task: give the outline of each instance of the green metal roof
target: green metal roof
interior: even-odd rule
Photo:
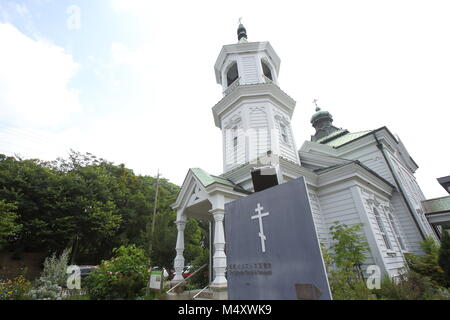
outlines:
[[[422,205],[425,211],[425,213],[436,213],[450,211],[450,196],[445,196],[447,197],[443,197],[434,199],[426,200],[422,202]]]
[[[366,130],[368,131],[364,131],[352,133],[348,133],[344,135],[340,136],[339,135],[336,139],[332,139],[332,140],[325,143],[323,144],[333,147],[338,147],[344,144],[354,140],[358,138],[371,132],[373,130]],[[324,141],[328,140],[329,136],[325,137],[320,140]]]
[[[206,187],[214,183],[218,183],[226,185],[233,187],[235,187],[235,185],[230,181],[226,179],[217,176],[211,175],[202,169],[198,168],[192,168],[190,169],[197,178],[202,184],[205,188]]]
[[[315,142],[319,143],[323,143],[329,140],[333,140],[336,137],[342,135],[347,132],[348,134],[348,130],[344,129],[340,129],[340,130],[335,131],[330,134],[315,141]]]

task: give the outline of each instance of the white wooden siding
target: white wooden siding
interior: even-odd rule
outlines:
[[[259,80],[258,71],[258,67],[256,63],[256,57],[254,56],[243,56],[242,58],[241,56],[242,66],[242,77],[245,84],[252,84],[260,82]]]
[[[350,189],[345,189],[337,192],[324,195],[319,195],[319,202],[324,222],[329,233],[329,229],[336,222],[350,226],[357,224],[362,223],[355,203]],[[371,252],[369,250],[366,254],[366,259],[362,268],[364,270],[370,265],[374,264],[374,260]],[[329,234],[330,242],[332,242],[331,236]]]
[[[266,153],[270,148],[270,133],[267,116],[266,110],[262,107],[256,107],[250,108],[249,115],[249,128],[248,132],[249,142],[249,160],[252,160],[261,155]]]
[[[319,239],[319,242],[325,245],[328,245],[329,241],[329,231],[324,221],[321,210],[319,200],[315,192],[311,191],[308,192],[309,195],[310,203],[317,234]]]

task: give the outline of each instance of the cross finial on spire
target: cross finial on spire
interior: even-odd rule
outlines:
[[[320,109],[320,108],[317,103],[318,99],[316,98],[315,98],[312,103],[316,106],[316,111],[319,111]]]
[[[247,35],[246,30],[242,23],[242,17],[240,17],[238,21],[239,23],[238,29],[237,31],[238,39],[239,43],[243,42],[247,42]]]

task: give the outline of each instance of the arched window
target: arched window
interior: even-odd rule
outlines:
[[[284,143],[289,144],[289,138],[286,125],[285,125],[282,123],[280,123],[281,135],[282,139]]]
[[[238,129],[237,127],[233,127],[232,141],[233,145],[233,159],[234,163],[237,163],[238,145]]]
[[[376,208],[373,208],[373,212],[375,216],[380,232],[382,236],[387,249],[390,250],[392,249],[391,242],[390,244],[389,238],[387,233],[381,216],[379,212]]]
[[[391,212],[387,212],[387,214],[393,230],[398,242],[401,249],[401,250],[405,251],[406,249],[397,227],[396,224],[394,217]]]
[[[262,65],[263,73],[266,77],[272,81],[273,81],[273,79],[270,67],[267,64],[264,60],[261,60]]]
[[[227,87],[229,87],[238,77],[238,71],[237,64],[235,61],[232,66],[228,69],[227,74]]]

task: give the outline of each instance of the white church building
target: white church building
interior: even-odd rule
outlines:
[[[222,86],[223,96],[212,109],[215,125],[222,130],[223,158],[223,174],[212,175],[199,168],[189,169],[176,201],[171,207],[178,212],[176,221],[178,233],[174,266],[176,275],[173,281],[181,281],[184,264],[184,229],[188,218],[202,219],[213,222],[213,278],[210,287],[214,292],[225,292],[227,287],[226,273],[226,241],[224,233],[224,204],[246,196],[254,192],[251,174],[252,168],[269,164],[278,168],[281,183],[300,177],[305,177],[318,238],[325,246],[329,246],[332,240],[329,228],[336,222],[348,225],[363,224],[363,231],[370,249],[363,270],[369,265],[378,265],[383,273],[395,277],[405,265],[404,253],[421,254],[420,242],[428,236],[436,237],[436,233],[425,217],[421,204],[425,198],[414,176],[418,167],[399,138],[386,127],[358,132],[353,132],[335,127],[331,113],[317,108],[311,119],[315,134],[298,149],[291,126],[291,119],[297,103],[278,86],[280,59],[269,42],[248,42],[245,28],[240,24],[238,30],[238,43],[223,46],[214,67],[217,83]]]

